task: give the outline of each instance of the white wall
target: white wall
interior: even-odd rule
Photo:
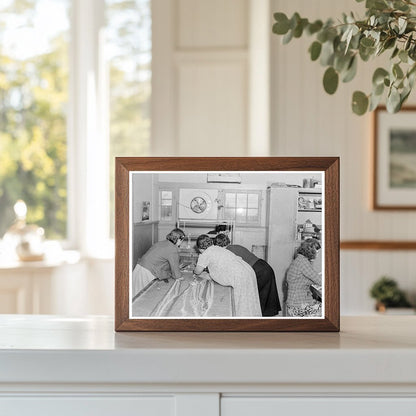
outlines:
[[[271,51],[272,61],[272,106],[272,155],[287,156],[341,156],[341,240],[416,240],[416,212],[373,212],[370,207],[372,164],[372,129],[371,114],[360,117],[352,114],[350,107],[352,91],[359,89],[370,93],[372,70],[383,62],[359,63],[359,76],[349,84],[341,84],[335,96],[328,96],[322,89],[322,77],[325,69],[315,62],[311,62],[307,50],[312,40],[308,37],[293,40],[289,45],[282,45],[279,37],[272,35]],[[395,277],[404,289],[416,295],[415,256],[414,251],[400,252],[341,251],[341,310],[343,314],[365,313],[371,312],[373,302],[368,295],[368,290],[372,282],[385,273]],[[291,15],[295,11],[311,19],[341,16],[342,11],[361,10],[358,15],[363,16],[363,5],[350,0],[272,0],[272,12],[281,11]],[[409,102],[415,103],[414,93]]]

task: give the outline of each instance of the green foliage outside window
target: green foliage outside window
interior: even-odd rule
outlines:
[[[0,239],[14,220],[13,205],[19,199],[23,199],[28,207],[27,221],[44,227],[48,239],[65,239],[67,232],[67,121],[69,77],[69,27],[63,29],[51,20],[51,15],[56,20],[53,7],[65,12],[68,26],[70,0],[3,0],[0,6]],[[107,0],[103,3],[106,8],[107,50],[109,78],[110,156],[110,186],[111,234],[114,221],[114,156],[138,156],[148,154],[150,130],[151,60],[151,15],[150,0]],[[39,29],[39,14],[42,7],[50,12],[44,23],[45,30],[55,27],[56,31],[48,40],[48,45],[35,51],[22,39],[11,39],[11,32],[17,28]],[[14,41],[20,51],[15,51],[10,46]]]
[[[14,219],[13,206],[18,199],[23,199],[28,207],[27,221],[44,227],[48,238],[66,238],[67,199],[66,182],[67,169],[66,160],[66,118],[65,113],[68,97],[68,40],[64,31],[57,33],[50,43],[49,48],[42,53],[32,55],[29,45],[18,54],[6,49],[6,37],[10,35],[10,22],[18,22],[21,26],[32,27],[35,2],[17,1],[3,3],[0,9],[0,239]]]

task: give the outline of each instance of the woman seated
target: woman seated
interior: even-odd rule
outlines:
[[[269,264],[256,256],[246,248],[240,245],[230,245],[230,240],[228,236],[221,233],[216,236],[213,243],[217,246],[223,247],[240,257],[253,268],[256,276],[260,303],[263,316],[276,316],[281,309],[277,289],[275,275],[273,270]]]
[[[197,265],[194,271],[195,275],[200,275],[208,267],[210,277],[216,282],[224,286],[229,286],[233,287],[236,316],[244,317],[261,316],[261,310],[257,287],[256,277],[253,269],[239,257],[223,247],[215,246],[212,239],[207,235],[200,235],[197,240],[197,247],[201,253],[198,259]]]
[[[185,237],[184,233],[180,228],[175,228],[166,236],[166,240],[155,243],[150,248],[138,261],[133,271],[132,280],[132,293],[134,298],[142,289],[155,279],[165,280],[172,277],[176,279],[181,278],[181,273],[179,265],[179,247]]]
[[[310,288],[311,284],[321,285],[321,276],[312,266],[311,262],[316,258],[317,252],[321,247],[319,241],[315,239],[308,239],[301,243],[296,255],[289,268],[287,274],[288,293],[287,300],[287,315],[298,317],[321,316],[322,312],[321,303],[313,298]]]

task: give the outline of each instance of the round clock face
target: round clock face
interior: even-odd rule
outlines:
[[[201,197],[195,197],[191,200],[190,205],[190,209],[191,207],[192,211],[198,214],[203,213],[207,208],[207,203],[205,199]]]

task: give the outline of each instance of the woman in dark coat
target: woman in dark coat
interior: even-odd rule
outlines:
[[[246,248],[240,245],[231,245],[229,237],[226,235],[221,233],[216,236],[214,241],[215,245],[227,248],[230,251],[240,257],[253,268],[256,275],[262,316],[276,316],[281,310],[277,289],[275,275],[271,266],[265,261],[257,257]]]

